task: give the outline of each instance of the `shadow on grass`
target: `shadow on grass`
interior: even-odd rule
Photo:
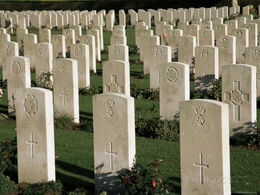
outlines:
[[[1,105],[0,103],[0,113],[8,114],[8,106],[6,105]]]
[[[178,193],[176,194],[181,194],[181,179],[178,177],[174,177],[175,176],[171,177],[168,177],[167,179],[167,183],[168,181],[169,185],[173,184],[173,192]]]
[[[84,188],[89,191],[94,192],[94,183],[91,183],[87,181],[79,179],[79,178],[69,175],[67,175],[58,171],[56,172],[57,180],[60,180],[63,184],[66,191],[72,191],[76,189],[77,188]],[[74,165],[69,163],[58,160],[56,160],[56,165],[61,169],[71,173],[74,174],[86,177],[94,180],[94,172],[90,170]]]

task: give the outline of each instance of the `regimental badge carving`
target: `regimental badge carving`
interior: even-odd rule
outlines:
[[[13,73],[18,74],[19,74],[21,70],[21,66],[19,62],[18,61],[14,61],[11,66]]]
[[[205,119],[204,115],[206,110],[201,106],[196,107],[194,110],[195,115],[196,113],[196,125],[201,126],[203,126],[205,123]]]
[[[40,56],[46,56],[47,54],[47,47],[44,45],[40,45],[38,48],[38,52]]]
[[[120,54],[120,48],[116,47],[114,47],[114,55],[119,56]]]
[[[65,71],[65,64],[62,62],[60,62],[58,66],[59,67],[59,71],[62,73],[66,72]]]
[[[251,53],[250,58],[251,56],[252,61],[255,63],[259,63],[260,61],[260,50],[254,49]]]
[[[35,115],[38,111],[38,101],[34,95],[28,94],[27,94],[24,101],[24,107],[26,114],[30,116]]]
[[[155,56],[162,56],[162,49],[160,48],[156,48],[155,51]]]
[[[207,60],[208,58],[208,50],[206,49],[202,49],[200,52],[199,56],[200,54],[200,56],[203,60]]]
[[[178,77],[178,72],[176,68],[172,66],[168,68],[165,73],[165,77],[168,82],[172,84],[176,82]]]
[[[83,52],[81,47],[80,46],[76,46],[74,50],[74,52],[75,56],[80,57],[81,56]]]
[[[115,103],[113,100],[109,99],[107,99],[105,105],[106,103],[106,112],[108,117],[110,118],[114,117],[115,113],[114,109]]]

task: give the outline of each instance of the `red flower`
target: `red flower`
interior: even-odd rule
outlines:
[[[78,38],[75,40],[80,41],[80,38]]]
[[[154,179],[152,182],[153,187],[157,186],[156,185],[156,181]]]
[[[166,37],[167,35],[167,33],[163,33],[163,37]]]
[[[196,36],[197,35],[193,33],[192,36]]]
[[[70,47],[67,47],[68,50],[70,50]]]
[[[228,33],[228,35],[232,35],[232,33]]]

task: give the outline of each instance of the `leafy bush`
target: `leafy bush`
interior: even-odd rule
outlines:
[[[83,88],[79,89],[79,94],[82,95],[88,95],[93,96],[93,95],[102,93],[102,89],[101,87],[91,86],[87,88]]]
[[[7,79],[3,80],[5,81],[0,80],[0,88],[5,89],[7,89]]]
[[[260,148],[260,129],[257,129],[257,133],[255,134],[242,134],[238,136],[232,137],[230,139],[230,145],[235,146],[245,146],[255,148]]]
[[[138,89],[136,84],[132,84],[131,87],[131,96],[138,99],[142,98],[152,100],[159,100],[159,90],[154,90],[147,88],[149,89]]]
[[[144,136],[144,137],[161,139],[171,141],[179,141],[179,120],[177,119],[171,120],[167,120],[151,119],[141,118],[140,115],[138,115],[135,122],[136,130],[136,134],[140,136]]]
[[[16,185],[14,181],[11,181],[9,177],[4,175],[0,172],[0,194],[4,194],[9,193],[16,189]]]
[[[52,90],[53,86],[53,83],[52,78],[53,74],[50,72],[42,72],[39,77],[36,78],[36,82],[38,87],[45,88],[49,90]]]
[[[73,129],[75,124],[74,125],[73,119],[72,117],[65,113],[61,112],[59,112],[55,111],[54,118],[54,124],[56,128],[63,129]]]
[[[58,182],[51,181],[50,182],[38,183],[32,184],[22,183],[18,185],[17,194],[30,195],[34,195],[51,194],[55,194],[57,195],[62,194],[63,188],[63,186],[61,182],[57,181]]]
[[[127,193],[132,194],[164,194],[168,193],[167,186],[160,176],[159,168],[160,164],[163,161],[160,159],[156,159],[158,160],[155,160],[146,167],[142,166],[142,165],[135,162],[130,170],[127,169],[120,173],[119,174],[120,183],[121,183],[125,186]]]
[[[12,179],[17,181],[17,144],[16,137],[12,139],[6,139],[2,142],[0,144],[0,173],[2,173],[11,177]]]

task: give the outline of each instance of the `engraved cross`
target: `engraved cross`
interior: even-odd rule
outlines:
[[[26,142],[26,144],[30,144],[31,152],[31,159],[33,159],[33,153],[34,149],[33,151],[34,147],[32,147],[38,143],[34,141],[33,140],[33,133],[30,133],[30,140]]]
[[[233,120],[238,121],[240,121],[240,116],[241,110],[240,106],[246,101],[247,102],[249,102],[249,94],[244,94],[241,90],[240,85],[240,81],[233,81],[233,90],[230,92],[225,92],[224,95],[224,100],[229,100],[233,106]]]
[[[202,155],[202,153],[200,153],[200,161],[201,162],[197,163],[195,161],[194,166],[196,166],[200,168],[200,184],[204,184],[203,169],[204,168],[209,168],[209,165],[207,165],[203,164]]]
[[[123,93],[123,86],[119,86],[119,84],[117,82],[117,76],[115,75],[111,75],[111,83],[108,85],[106,85],[106,88],[108,92],[119,93]]]
[[[113,152],[112,147],[112,142],[109,142],[109,151],[105,151],[105,155],[106,154],[110,155],[110,170],[113,171],[114,170],[113,163],[113,156],[117,156],[117,152]]]
[[[62,88],[62,92],[60,96],[62,96],[63,100],[63,107],[66,103],[66,96],[68,96],[68,94],[66,94],[66,92],[65,88]]]

